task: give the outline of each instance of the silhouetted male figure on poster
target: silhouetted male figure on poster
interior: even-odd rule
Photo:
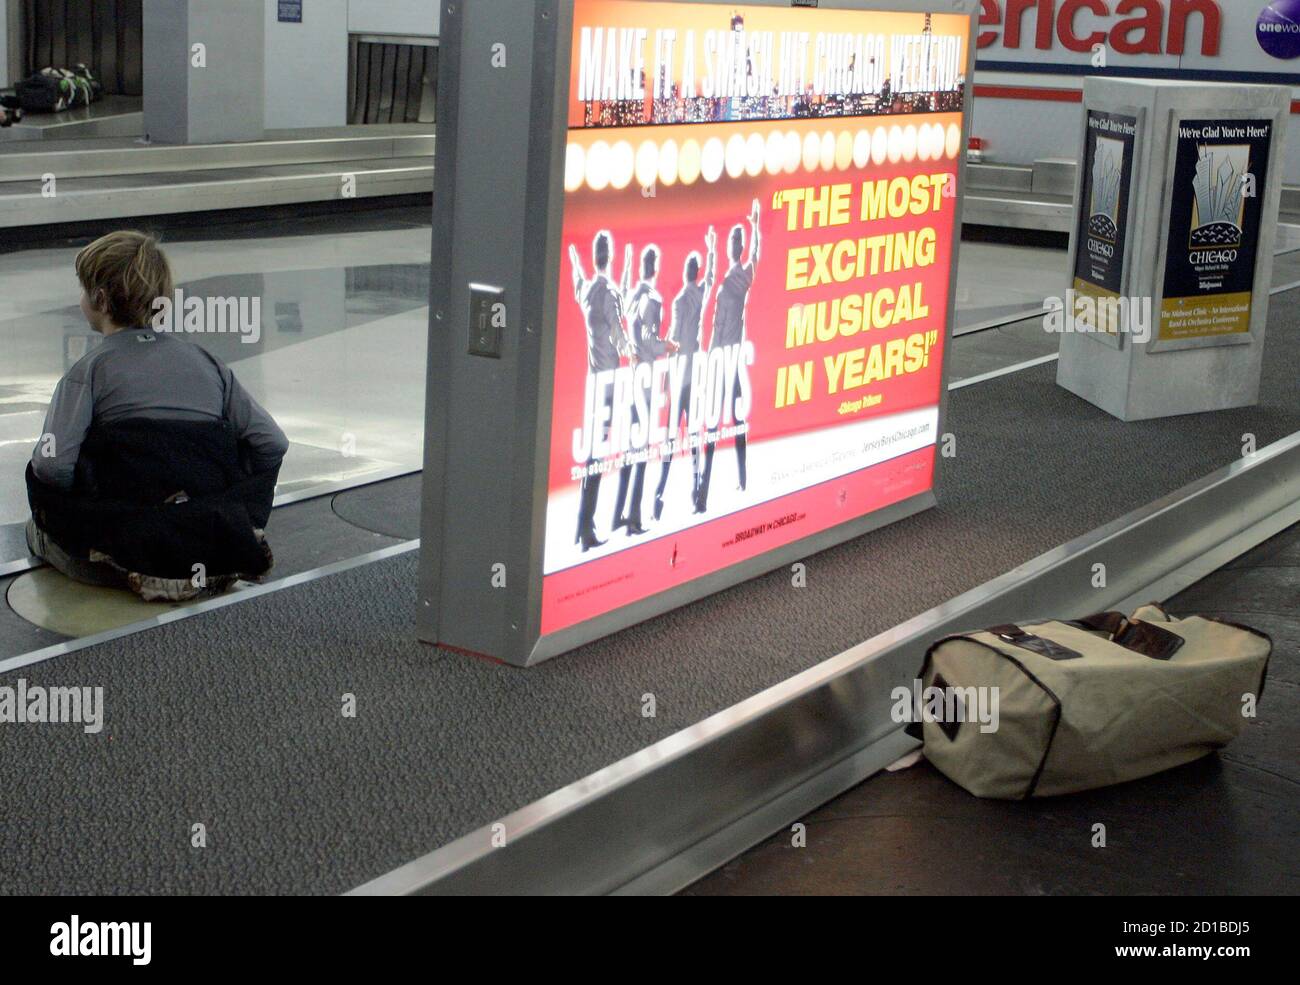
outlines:
[[[739,223],[732,229],[729,240],[729,268],[719,289],[709,350],[740,344],[745,340],[745,311],[760,254],[759,203],[755,200],[748,220],[751,233],[749,259],[742,262],[745,253],[746,241],[744,227]],[[696,500],[696,513],[706,512],[717,434],[711,434],[705,453],[705,464]],[[741,432],[734,437],[740,491],[745,490],[747,484],[746,461],[746,435]],[[738,363],[725,382],[724,393],[729,394],[732,402],[732,422],[738,426],[745,423],[734,410],[740,398]],[[724,413],[722,423],[727,421]]]
[[[609,280],[610,262],[614,247],[612,235],[607,231],[600,231],[593,240],[594,278],[587,282],[577,250],[571,246],[569,251],[572,268],[575,297],[583,308],[586,325],[589,373],[593,375],[601,372],[617,370],[620,365],[620,352],[624,339],[623,292]],[[584,553],[603,544],[596,536],[594,520],[598,501],[601,477],[598,473],[585,476],[581,485],[580,508],[575,542],[580,544]],[[625,259],[624,279],[630,275],[629,262]],[[589,467],[597,461],[594,456],[588,462]]]
[[[670,438],[676,437],[684,417],[687,428],[681,433],[688,442],[692,435],[689,418],[692,395],[691,361],[702,349],[702,324],[704,310],[712,294],[716,265],[716,232],[711,226],[707,236],[707,263],[702,284],[700,280],[702,261],[698,252],[690,253],[685,264],[683,287],[674,301],[670,338],[677,345],[679,354],[688,358],[675,395],[676,414],[669,427]],[[654,519],[659,520],[663,510],[663,500],[674,455],[664,457],[654,501]],[[701,479],[699,447],[691,449],[693,473],[692,502],[697,507]]]
[[[677,351],[677,342],[660,338],[664,304],[655,286],[659,268],[660,252],[658,247],[651,245],[643,251],[641,263],[642,278],[629,299],[630,323],[629,354],[633,367],[642,362],[652,363],[660,357]],[[621,470],[615,508],[614,529],[625,528],[629,537],[645,533],[641,518],[646,460],[641,460],[634,465],[625,464]],[[631,409],[633,424],[640,423],[635,403]],[[624,506],[631,485],[631,503]],[[644,448],[632,452],[645,452]]]

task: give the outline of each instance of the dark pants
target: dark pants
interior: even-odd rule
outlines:
[[[687,423],[687,428],[683,435],[687,441],[692,437],[689,426],[689,412],[692,393],[692,384],[690,374],[688,373],[683,376],[679,389],[679,414],[677,424],[684,418]],[[656,501],[661,501],[667,485],[672,463],[675,455],[670,455],[664,459],[656,492]],[[701,480],[700,473],[700,455],[699,448],[695,446],[692,450],[693,479],[692,494],[693,502],[698,493]]]
[[[699,504],[702,510],[707,507],[707,502],[716,442],[709,442],[706,449],[704,468],[700,483]],[[743,491],[747,485],[746,450],[746,435],[738,434],[734,437],[739,486]],[[733,414],[734,412],[734,402],[738,397],[739,387],[738,378],[733,378]],[[739,426],[745,423],[737,414],[734,418],[734,424]]]
[[[26,525],[26,540],[30,552],[70,579],[89,586],[129,589],[126,574],[109,564],[74,556],[56,543],[37,525],[34,519],[29,519]]]
[[[594,541],[596,537],[595,530],[595,516],[599,498],[599,492],[602,476],[597,473],[586,475],[581,482],[580,508],[576,540]],[[606,392],[606,407],[612,408],[613,399],[612,392]],[[588,468],[595,464],[597,460],[594,456],[588,459]]]
[[[641,508],[643,496],[646,462],[642,461],[635,465],[625,465],[620,469],[619,484],[615,505],[614,520],[616,526],[625,522],[629,528],[641,528]],[[632,502],[625,515],[624,510],[628,492],[629,482],[632,487]],[[634,404],[631,409],[631,418],[633,425],[639,423],[639,416]]]
[[[586,536],[588,540],[595,539],[595,530],[594,519],[599,496],[601,478],[599,474],[585,476],[581,485],[580,508],[578,524],[578,538]]]

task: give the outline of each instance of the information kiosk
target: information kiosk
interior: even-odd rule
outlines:
[[[1070,258],[1071,281],[1063,308],[1047,318],[1062,332],[1058,378],[1059,384],[1125,421],[1254,405],[1258,398],[1281,186],[1279,160],[1292,98],[1286,87],[1089,77],[1085,82],[1084,129]]]

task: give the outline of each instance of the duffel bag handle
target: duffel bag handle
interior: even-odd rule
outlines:
[[[1117,612],[1104,612],[1073,621],[1069,624],[1088,631],[1104,633],[1110,637],[1112,642],[1145,657],[1158,660],[1170,660],[1185,642],[1182,637],[1155,624],[1128,618]]]
[[[1093,632],[1102,632],[1112,637],[1119,632],[1127,621],[1127,617],[1122,613],[1114,611],[1107,611],[1071,621],[1067,624]]]
[[[1080,658],[1082,654],[1050,640],[1028,633],[1019,626],[1012,624],[1007,624],[991,628],[988,632],[1007,642],[1019,647],[1027,649],[1054,660],[1067,660]]]

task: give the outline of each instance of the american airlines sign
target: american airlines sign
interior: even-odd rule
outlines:
[[[981,0],[977,41],[979,66],[987,71],[1002,71],[1088,74],[1099,72],[1228,81],[1262,81],[1257,76],[1268,75],[1271,81],[1300,85],[1300,0]],[[1105,63],[1098,62],[1097,52],[1105,52]]]
[[[1027,48],[1049,51],[1059,46],[1070,52],[1090,52],[1100,44],[1122,54],[1181,55],[1191,46],[1206,56],[1218,55],[1223,28],[1223,11],[1218,0],[982,0],[977,43],[980,50],[995,46],[1012,50]],[[1244,4],[1251,0],[1233,0]]]

